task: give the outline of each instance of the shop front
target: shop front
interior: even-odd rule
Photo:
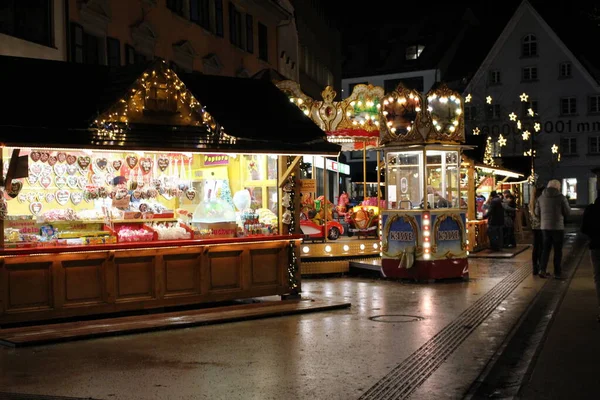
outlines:
[[[340,146],[327,142],[321,130],[270,83],[243,79],[190,75],[178,76],[159,60],[146,68],[128,68],[114,72],[107,69],[47,61],[11,59],[2,60],[4,87],[15,96],[1,123],[2,202],[0,206],[0,324],[42,320],[276,295],[295,295],[301,291],[300,272],[299,196],[301,156],[337,156]],[[25,101],[33,95],[43,107],[38,110],[26,107]],[[91,84],[85,88],[75,83],[78,76]],[[33,74],[41,69],[53,79]],[[287,131],[292,136],[281,139],[279,131]],[[65,102],[51,99],[60,93]]]

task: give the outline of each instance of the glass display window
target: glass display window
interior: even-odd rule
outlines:
[[[458,151],[430,150],[426,150],[427,193],[428,208],[466,208],[466,199],[463,199],[460,194],[460,157]]]
[[[5,227],[6,242],[17,247],[32,247],[52,245],[79,245],[232,237],[278,234],[279,227],[278,155],[242,155],[128,151],[100,151],[65,149],[20,149],[22,155],[27,156],[26,176],[13,181],[5,193],[6,210]],[[4,174],[8,171],[12,149],[3,148]]]
[[[386,177],[387,181],[387,201],[390,209],[408,209],[419,208],[423,200],[423,193],[424,193],[422,172],[423,170],[423,151],[405,151],[403,152],[393,152],[387,153],[386,165],[387,167]]]

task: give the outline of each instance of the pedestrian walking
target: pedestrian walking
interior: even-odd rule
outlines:
[[[532,197],[530,200],[529,205],[530,220],[533,237],[532,262],[533,275],[538,275],[540,268],[541,257],[543,245],[543,239],[539,217],[535,215],[535,204],[543,192],[544,188],[541,186],[537,186],[534,190]]]
[[[500,251],[503,246],[504,211],[502,203],[502,198],[498,195],[496,191],[492,191],[488,200],[489,204],[485,217],[488,221],[487,231],[490,242],[490,246],[493,251]]]
[[[514,232],[514,228],[516,213],[516,202],[514,197],[509,190],[505,190],[503,199],[504,217],[503,240],[504,247],[511,248],[516,246],[516,240]]]
[[[535,213],[540,219],[540,226],[542,231],[543,243],[542,257],[540,263],[539,277],[544,278],[549,276],[546,271],[551,251],[554,250],[554,275],[556,279],[561,279],[561,272],[562,252],[564,237],[564,221],[570,214],[570,207],[566,198],[560,191],[560,182],[557,180],[551,180],[537,201],[535,207]]]
[[[588,205],[584,210],[581,228],[582,233],[589,237],[589,247],[593,270],[593,274],[597,297],[598,299],[599,312],[597,318],[598,322],[600,322],[600,229],[598,228],[600,225],[600,197],[598,197],[593,204]]]

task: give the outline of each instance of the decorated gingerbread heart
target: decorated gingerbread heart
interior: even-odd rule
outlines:
[[[126,157],[126,162],[130,169],[133,169],[137,166],[138,162],[138,157],[135,155],[130,155]]]
[[[32,151],[30,154],[30,159],[31,157],[32,161],[36,162],[40,160],[41,154],[39,151]]]
[[[66,153],[62,152],[59,152],[57,155],[57,159],[60,163],[64,163],[66,161],[67,157]]]
[[[70,195],[71,202],[75,205],[76,205],[80,204],[83,199],[83,193],[78,191],[79,192],[72,192]]]
[[[7,195],[11,198],[14,198],[18,196],[21,191],[23,187],[23,182],[19,180],[12,180],[10,188],[6,191]]]
[[[55,179],[55,185],[58,187],[56,188],[62,189],[67,183],[67,178],[63,176],[56,176]]]
[[[53,167],[49,165],[42,165],[42,170],[40,174],[40,176],[50,176],[53,172]]]
[[[90,156],[79,156],[77,159],[78,166],[79,166],[81,170],[86,171],[88,168],[91,162],[91,160]]]
[[[72,176],[76,174],[78,170],[77,166],[75,165],[67,165],[66,167],[66,171],[68,175]]]
[[[196,191],[192,188],[191,188],[187,190],[186,189],[185,194],[188,199],[188,200],[192,201],[195,199],[196,195]]]
[[[72,189],[76,189],[78,186],[78,178],[75,176],[71,176],[67,177],[67,185]]]
[[[55,193],[49,192],[45,194],[45,201],[48,203],[52,203],[55,199]]]
[[[42,203],[40,202],[32,202],[30,205],[30,211],[32,214],[37,216],[41,211],[43,207]]]
[[[76,163],[77,159],[78,158],[71,154],[68,154],[66,157],[66,161],[68,165],[72,165]]]
[[[38,182],[39,178],[39,176],[38,175],[34,175],[30,174],[27,178],[28,183],[31,187],[32,186]]]
[[[54,166],[57,162],[58,161],[57,156],[52,156],[51,154],[48,159],[48,163],[50,166]]]
[[[67,170],[67,166],[64,164],[55,164],[53,167],[55,175],[58,176],[64,176]]]
[[[25,203],[27,200],[27,195],[24,193],[19,193],[18,197],[17,195],[17,200],[21,203]]]
[[[108,164],[108,160],[107,159],[103,157],[104,158],[96,158],[95,161],[95,166],[96,166],[98,171],[102,172],[105,171],[106,168]]]
[[[117,171],[117,174],[120,170],[123,164],[122,160],[118,159],[119,160],[113,160],[112,162],[112,166],[116,173]]]
[[[159,157],[157,161],[158,168],[159,168],[161,172],[163,172],[168,168],[169,164],[169,158],[165,157]]]
[[[70,192],[67,190],[59,190],[55,192],[55,197],[58,204],[63,205],[67,204],[70,198]]]
[[[143,174],[146,175],[151,172],[153,164],[153,160],[147,157],[144,157],[139,160],[139,164]]]
[[[50,154],[49,152],[41,152],[40,155],[40,161],[45,162],[47,162],[49,160]]]
[[[52,182],[52,178],[49,176],[42,176],[40,179],[40,184],[42,187],[47,189],[51,184]]]

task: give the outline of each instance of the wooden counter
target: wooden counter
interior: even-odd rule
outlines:
[[[0,251],[0,325],[14,322],[33,321],[181,305],[231,300],[289,293],[287,272],[289,243],[294,243],[298,255],[301,235],[257,238],[138,243],[135,249],[131,243],[125,244],[78,247],[11,249]]]
[[[469,241],[470,245],[469,246],[471,252],[475,252],[480,251],[484,249],[489,248],[489,238],[487,232],[487,220],[483,219],[484,220],[468,220],[467,225]]]

